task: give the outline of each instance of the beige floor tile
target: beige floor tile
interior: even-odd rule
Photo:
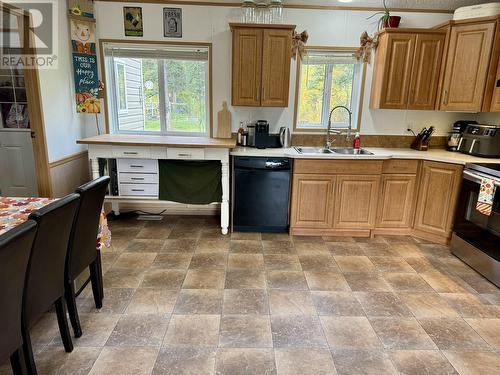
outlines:
[[[125,249],[125,252],[154,253],[156,253],[161,251],[164,245],[164,240],[144,239],[135,239],[130,241],[128,245]]]
[[[171,253],[194,253],[197,243],[197,239],[168,239],[164,241],[164,245],[161,250],[162,252]]]
[[[106,343],[106,346],[142,346],[160,346],[167,328],[169,320],[169,315],[143,314],[133,314],[129,315],[122,315]]]
[[[171,232],[171,228],[167,226],[145,226],[144,228],[140,230],[136,237],[138,239],[147,239],[145,240],[154,239],[158,239],[163,240],[167,239]]]
[[[382,348],[382,344],[377,336],[370,323],[366,317],[344,317],[322,316],[320,318],[330,348],[343,349],[357,349],[378,348]]]
[[[412,349],[417,350],[437,350],[436,346],[417,321],[413,318],[394,318],[370,318],[370,322],[375,331],[386,349],[393,350],[408,350]]]
[[[263,249],[261,241],[249,240],[231,240],[230,243],[230,252],[235,253],[262,253]]]
[[[321,291],[313,291],[311,294],[318,315],[348,316],[365,316],[364,310],[352,292],[343,292]]]
[[[153,268],[173,269],[186,270],[189,266],[192,256],[191,254],[183,253],[159,253],[156,257],[152,265]]]
[[[395,257],[400,256],[399,253],[394,250],[393,247],[385,242],[378,243],[359,243],[360,248],[361,248],[366,256],[393,256]]]
[[[237,253],[233,253],[228,255],[228,269],[231,270],[243,269],[244,270],[250,270],[254,269],[263,270],[264,268],[264,259],[263,254],[238,253]]]
[[[123,314],[130,302],[135,289],[129,288],[104,288],[104,296],[105,302],[102,307],[103,308],[98,309],[95,307],[95,303],[91,289],[89,284],[88,287],[90,293],[83,296],[81,295],[77,297],[77,307],[79,313],[90,313]]]
[[[198,239],[202,236],[201,235],[202,228],[198,226],[194,225],[192,226],[186,227],[182,227],[174,226],[174,227],[170,233],[168,238],[171,239]]]
[[[269,316],[249,315],[228,315],[222,316],[221,323],[219,341],[219,347],[248,348],[272,348],[273,344],[271,332],[271,328]]]
[[[162,288],[158,289],[152,288],[138,288],[135,292],[126,310],[126,314],[168,314],[172,313],[179,291],[175,290],[167,290]]]
[[[229,244],[230,244],[229,240],[221,239],[205,239],[203,238],[198,241],[195,252],[198,253],[225,253],[229,252]],[[219,231],[218,227],[217,229],[218,233]]]
[[[131,288],[135,289],[139,286],[144,276],[145,271],[140,269],[126,269],[112,268],[106,272],[103,276],[103,284],[105,288]]]
[[[101,351],[101,347],[75,347],[72,353],[66,353],[62,347],[56,346],[58,347],[47,347],[45,348],[35,356],[37,370],[39,374],[77,375],[87,375],[91,370]]]
[[[409,257],[405,258],[405,260],[416,272],[421,273],[434,273],[439,272],[439,268],[427,258],[423,257]]]
[[[399,257],[385,256],[380,257],[369,257],[370,261],[374,264],[377,272],[382,272],[403,273],[415,273],[415,270],[406,262],[404,258]]]
[[[372,317],[411,317],[412,315],[410,311],[402,301],[398,298],[396,294],[383,292],[377,293],[355,292],[354,294],[362,306],[367,316]]]
[[[225,272],[223,271],[193,270],[188,270],[184,282],[182,286],[183,289],[224,289]]]
[[[316,315],[316,311],[309,291],[272,290],[268,290],[269,297],[270,313],[273,315]]]
[[[262,242],[264,254],[292,254],[296,253],[295,249],[292,242],[288,241],[270,240],[262,241]]]
[[[403,350],[399,351],[394,351],[390,353],[392,361],[400,374],[411,375],[431,374],[434,375],[449,375],[458,374],[446,358],[442,355],[440,351],[434,350]]]
[[[500,352],[500,319],[480,319],[466,318],[465,320],[485,341],[496,350]]]
[[[224,270],[226,267],[227,259],[227,255],[224,253],[195,253],[192,257],[190,265],[189,264],[189,269],[196,269],[219,270]]]
[[[125,252],[120,255],[114,264],[114,267],[118,268],[127,269],[127,268],[132,269],[145,269],[150,267],[155,259],[158,253],[129,253]]]
[[[480,352],[470,352],[448,351],[444,351],[444,354],[461,375],[498,375],[500,372],[500,356],[494,353]]]
[[[365,272],[375,272],[375,267],[368,257],[364,256],[334,256],[335,261],[338,265],[343,273]]]
[[[299,258],[303,271],[328,271],[332,272],[333,271],[340,272],[338,267],[333,258],[330,254],[318,254],[320,255],[312,254],[300,254]]]
[[[301,264],[297,255],[293,254],[264,254],[264,258],[265,268],[268,270],[294,271],[301,271],[302,269]]]
[[[153,375],[185,375],[208,374],[213,374],[215,370],[215,366],[216,348],[190,347],[165,347],[160,350],[153,371]]]
[[[266,233],[268,232],[260,234],[263,241],[287,241],[289,242],[293,240],[293,237],[291,236],[287,233]]]
[[[249,240],[260,241],[261,239],[261,233],[249,232],[235,232],[231,233],[231,240]]]
[[[277,348],[289,347],[310,348],[327,348],[327,343],[319,319],[315,316],[311,316],[271,315],[271,326],[272,330],[274,347]]]
[[[296,290],[308,290],[308,286],[303,271],[267,271],[266,275],[267,283],[267,287],[273,289]]]
[[[371,292],[388,292],[393,291],[391,287],[382,276],[381,274],[377,273],[350,273],[346,274],[343,274],[349,286],[352,291]]]
[[[425,281],[438,293],[462,293],[467,291],[459,285],[448,276],[440,272],[427,272],[420,274]]]
[[[383,276],[385,280],[389,283],[393,290],[403,292],[434,292],[430,285],[425,282],[420,275],[412,273],[384,273]]]
[[[296,252],[301,255],[331,255],[328,247],[322,240],[317,242],[308,242],[305,240],[299,240],[301,241],[294,240],[294,247]]]
[[[327,349],[308,349],[291,348],[287,349],[275,349],[275,356],[277,371],[278,375],[334,375],[336,373],[331,354]]]
[[[379,350],[355,350],[337,349],[332,351],[333,360],[338,374],[343,375],[395,375],[397,373],[387,353]]]
[[[348,284],[343,275],[338,273],[328,272],[306,271],[304,273],[308,285],[310,290],[327,291],[349,291],[351,290]]]
[[[230,270],[226,272],[225,289],[265,289],[266,287],[265,273],[263,271],[253,270]]]
[[[465,350],[469,351],[474,350],[490,350],[490,348],[487,344],[466,322],[459,318],[422,318],[418,321],[427,333],[441,350]]]
[[[259,289],[255,290],[247,289],[224,289],[223,314],[265,314],[265,315],[269,314],[269,308],[267,291]]]
[[[220,314],[222,310],[222,305],[223,291],[219,289],[184,289],[180,291],[174,310],[174,314]]]
[[[79,314],[81,328],[83,333],[80,338],[73,338],[73,343],[75,347],[97,347],[104,346],[119,320],[122,315],[118,314]],[[57,342],[62,342],[59,336],[57,338]]]
[[[172,315],[163,343],[163,346],[206,346],[213,347],[218,345],[219,332],[220,316],[218,315]]]
[[[355,241],[353,237],[343,236],[322,236],[323,241],[327,242],[338,243],[355,243]]]
[[[470,286],[472,289],[478,293],[491,293],[498,292],[498,288],[482,276],[476,273],[470,273],[466,274],[460,275],[460,279],[464,280],[466,284]]]
[[[436,293],[412,293],[405,292],[401,293],[398,293],[399,298],[405,303],[413,314],[418,318],[423,317],[458,317],[459,315],[445,299]]]
[[[494,305],[490,305],[479,295],[468,293],[440,293],[453,307],[462,317],[473,318],[500,318],[500,306]]]
[[[138,347],[104,347],[99,356],[90,373],[92,375],[108,375],[112,374],[129,375],[147,375],[151,374],[158,352],[158,348]]]
[[[418,244],[400,243],[396,243],[398,244],[391,244],[392,249],[400,256],[404,258],[421,257],[425,256],[424,255],[424,254],[417,245]]]
[[[335,256],[364,256],[364,252],[359,246],[358,244],[353,241],[351,242],[327,242],[326,245],[331,254]]]
[[[184,280],[186,272],[180,270],[158,269],[150,269],[144,273],[143,279],[140,285],[143,288],[147,287],[150,288],[179,289],[180,289]]]
[[[57,321],[56,313],[49,312],[51,313],[45,313],[41,318],[30,331],[31,339],[33,345],[45,345],[49,344],[56,338],[60,337]]]
[[[272,349],[239,349],[228,348],[224,349],[219,349],[216,359],[216,375],[276,375],[276,370],[274,358],[274,354]]]

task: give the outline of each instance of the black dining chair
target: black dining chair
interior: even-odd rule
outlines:
[[[36,221],[28,220],[5,233],[0,236],[0,329],[1,333],[0,338],[0,364],[10,357],[13,374],[26,374],[26,369],[24,356],[22,346],[23,342],[21,328],[22,303],[26,272],[34,238],[36,233]]]
[[[38,210],[31,213],[28,218],[37,222],[38,228],[33,245],[27,271],[23,300],[22,328],[23,344],[27,369],[30,374],[36,374],[36,368],[31,347],[30,330],[34,325],[51,307],[55,306],[58,324],[63,344],[66,352],[72,352],[73,346],[67,320],[66,309],[64,301],[64,276],[65,262],[71,230],[80,198],[78,194],[72,194],[53,202]]]
[[[82,333],[77,310],[75,294],[75,280],[88,266],[90,274],[90,279],[96,308],[100,309],[102,307],[103,293],[103,286],[101,260],[100,250],[96,247],[100,217],[106,191],[110,179],[108,176],[104,176],[90,182],[79,187],[76,191],[80,196],[80,201],[75,218],[69,242],[65,268],[65,297],[68,308],[69,317],[74,331],[75,337],[80,337]]]

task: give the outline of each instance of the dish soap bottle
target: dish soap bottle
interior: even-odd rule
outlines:
[[[356,132],[353,141],[353,147],[355,150],[359,150],[361,147],[361,141],[359,132]]]

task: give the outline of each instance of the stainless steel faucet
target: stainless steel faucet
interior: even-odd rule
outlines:
[[[325,147],[326,149],[330,149],[332,145],[335,140],[330,137],[332,134],[337,135],[341,134],[341,132],[336,130],[332,130],[331,127],[332,123],[331,122],[332,115],[334,111],[341,108],[346,110],[348,112],[349,118],[348,130],[346,134],[346,139],[349,140],[351,139],[352,123],[352,113],[350,109],[345,106],[340,105],[335,107],[330,111],[327,130]]]

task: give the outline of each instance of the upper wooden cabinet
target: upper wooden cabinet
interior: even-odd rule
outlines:
[[[412,109],[431,110],[435,108],[439,77],[446,35],[446,31],[436,30],[410,29],[386,29],[380,35],[373,75],[370,107],[377,109]]]
[[[500,112],[500,61],[497,69],[497,73],[494,82],[494,87],[492,95],[492,99],[491,103],[490,112]]]
[[[496,26],[496,21],[478,22],[452,25],[449,40],[449,45],[444,72],[440,109],[446,111],[463,111],[478,112],[482,111],[489,71]]]
[[[292,35],[295,29],[294,25],[235,24],[230,24],[233,35],[232,70],[232,106],[241,106],[288,107],[289,93]]]

